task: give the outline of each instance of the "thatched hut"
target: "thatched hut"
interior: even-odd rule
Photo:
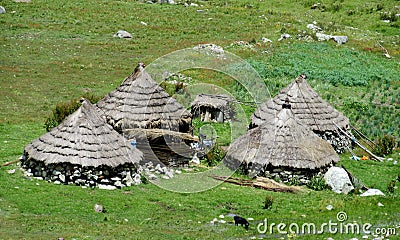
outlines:
[[[263,124],[263,123],[271,121],[275,118],[277,112],[281,110],[284,103],[288,99],[289,103],[296,118],[306,125],[318,135],[329,142],[338,153],[345,151],[346,147],[350,144],[349,139],[346,139],[337,128],[338,126],[345,131],[349,131],[350,128],[349,119],[330,105],[330,104],[322,99],[312,88],[307,82],[305,75],[301,75],[289,85],[280,91],[280,93],[272,99],[261,105],[254,113],[251,117],[250,129]]]
[[[33,176],[60,183],[93,186],[101,184],[120,187],[131,184],[136,175],[136,165],[142,158],[142,152],[132,146],[102,118],[101,110],[83,98],[81,107],[63,121],[60,125],[43,135],[26,146],[22,162],[22,166]]]
[[[139,63],[131,75],[125,79],[117,89],[111,92],[105,97],[97,103],[97,106],[104,111],[108,123],[112,125],[119,133],[126,129],[133,129],[137,128],[150,129],[163,129],[188,133],[190,130],[191,118],[191,114],[154,81],[150,75],[145,71],[143,63]]]
[[[145,71],[143,62],[139,64],[128,78],[126,78],[120,86],[97,103],[97,106],[104,111],[107,122],[131,141],[136,143],[138,148],[143,151],[145,160],[159,163],[160,159],[164,164],[168,165],[172,162],[179,162],[178,158],[183,155],[174,149],[185,149],[184,152],[189,152],[190,150],[185,143],[194,141],[193,137],[189,134],[191,130],[191,114],[152,79],[149,73]],[[188,156],[183,156],[184,161],[188,161]]]
[[[282,181],[292,181],[294,176],[304,183],[312,176],[320,172],[324,172],[330,165],[339,161],[339,157],[330,144],[319,137],[298,119],[295,116],[290,108],[290,104],[284,104],[284,108],[279,111],[274,119],[258,127],[251,129],[244,135],[235,140],[231,145],[224,162],[231,168],[237,168],[240,166],[251,176],[279,177]]]
[[[228,121],[232,119],[234,112],[231,104],[233,99],[226,95],[218,94],[219,95],[201,94],[197,96],[191,104],[191,113],[193,117],[200,117],[201,121],[210,122],[220,122],[220,123]]]

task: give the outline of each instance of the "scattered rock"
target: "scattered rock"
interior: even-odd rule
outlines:
[[[203,51],[207,53],[208,54],[224,54],[224,49],[221,47],[217,45],[213,44],[200,44],[194,47],[193,46],[193,50],[198,51]]]
[[[332,36],[332,39],[339,45],[344,44],[348,42],[348,37],[346,36]]]
[[[361,196],[373,196],[377,195],[384,196],[386,195],[381,191],[378,189],[368,189],[367,191],[360,195]]]
[[[132,35],[128,32],[124,30],[118,30],[120,31],[116,31],[118,32],[114,34],[113,37],[116,37],[128,39],[132,39]]]
[[[10,174],[14,174],[16,170],[17,169],[10,169],[12,170],[8,170],[7,173]]]
[[[98,204],[95,204],[94,207],[94,211],[99,212],[103,212],[103,206]]]
[[[272,40],[268,39],[269,38],[262,37],[261,40],[263,43],[272,43]]]
[[[317,32],[316,35],[316,36],[319,42],[320,41],[326,41],[330,39],[331,39],[332,36],[327,34]]]
[[[327,184],[331,187],[334,192],[339,193],[347,194],[354,189],[354,188],[349,177],[347,173],[343,168],[337,167],[330,167],[326,173],[325,172],[324,178]]]
[[[331,205],[327,205],[326,208],[328,210],[332,210],[334,207]]]
[[[194,155],[193,157],[189,162],[189,164],[194,164],[199,165],[200,163],[200,159],[196,156],[198,155]]]
[[[307,28],[313,30],[311,31],[319,32],[317,31],[322,31],[322,29],[314,24],[309,24],[308,23]]]
[[[256,50],[253,48],[255,48],[254,44],[250,43],[246,41],[236,41],[231,44],[229,45],[232,47],[236,47],[248,49],[252,50]]]
[[[141,24],[145,26],[149,25],[145,22],[141,21]]]
[[[334,36],[318,32],[317,31],[316,36],[318,40],[318,41],[322,41],[333,40],[339,45],[343,44],[348,42],[348,37],[346,36]]]
[[[379,203],[377,205],[381,207],[384,206],[381,202],[377,202]]]
[[[156,180],[158,177],[157,176],[153,174],[149,174],[148,177],[149,180]]]
[[[98,184],[98,188],[100,189],[109,190],[114,190],[118,187],[115,186],[109,185]]]
[[[174,5],[175,3],[175,1],[173,0],[159,0],[158,3],[163,4],[169,4]]]
[[[2,6],[0,6],[0,14],[2,14],[6,13],[6,11],[4,7]]]
[[[321,4],[320,3],[316,3],[312,5],[311,8],[312,9],[318,9],[319,8]]]
[[[173,169],[172,169],[168,171],[165,171],[166,176],[169,178],[173,178],[174,174],[173,176]]]
[[[291,38],[291,35],[286,33],[284,34],[282,34],[280,38],[279,37],[278,41],[282,41],[282,40]]]

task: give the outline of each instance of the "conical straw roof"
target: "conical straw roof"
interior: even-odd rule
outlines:
[[[150,129],[157,128],[178,131],[181,126],[187,126],[183,129],[189,129],[189,125],[191,121],[191,114],[153,80],[151,76],[144,70],[144,64],[139,64],[131,75],[125,79],[119,87],[97,103],[98,107],[104,111],[108,122],[116,129],[120,132],[125,129],[142,128]]]
[[[294,117],[291,109],[285,108],[278,112],[277,116],[273,120],[253,129],[249,130],[246,134],[240,137],[231,144],[225,160],[227,165],[237,167],[243,162],[248,166],[259,168],[266,166],[273,167],[284,167],[300,169],[317,169],[339,161],[340,159],[330,144],[319,137]]]
[[[117,132],[109,125],[105,121],[101,116],[99,109],[86,100],[82,100],[82,106],[67,118],[57,127],[33,141],[24,148],[29,157],[38,161],[42,161],[46,164],[69,163],[84,166],[97,167],[102,165],[114,167],[128,163],[138,163],[142,158],[143,153],[134,148]]]
[[[343,129],[349,129],[349,119],[342,114],[321,98],[311,87],[307,82],[304,75],[300,75],[296,80],[280,91],[278,95],[271,100],[261,105],[254,113],[251,117],[251,125],[252,127],[261,125],[266,122],[272,120],[275,116],[277,112],[281,110],[284,103],[288,99],[294,115],[304,124],[308,125],[312,130],[317,132],[332,131],[338,131],[334,123]]]

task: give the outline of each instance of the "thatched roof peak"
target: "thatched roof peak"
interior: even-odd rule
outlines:
[[[257,109],[251,117],[251,127],[259,126],[266,122],[271,121],[284,104],[290,104],[294,115],[304,124],[310,127],[314,131],[322,132],[327,131],[336,131],[337,129],[334,123],[344,129],[349,129],[349,119],[335,109],[318,95],[307,82],[305,75],[301,75],[287,86],[281,90],[277,96],[263,104]]]
[[[85,99],[81,99],[82,104],[80,108],[65,119],[60,125],[33,141],[25,147],[25,152],[29,157],[47,164],[67,163],[84,166],[97,167],[102,165],[114,167],[128,163],[138,163],[142,158],[142,154],[139,150],[135,149],[119,134],[109,126],[101,116],[101,110]]]
[[[191,116],[189,112],[173,98],[169,96],[167,92],[156,83],[146,71],[144,63],[139,63],[131,75],[125,79],[117,89],[111,92],[105,97],[97,103],[98,107],[103,110],[108,122],[121,133],[124,129],[143,128],[147,129],[156,128],[178,131],[184,125],[189,125],[191,121]]]

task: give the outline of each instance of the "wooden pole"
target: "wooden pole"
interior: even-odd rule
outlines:
[[[374,154],[365,147],[354,138],[353,138],[347,133],[343,130],[334,122],[333,122],[336,127],[343,133],[344,133],[344,135],[353,141],[361,148],[371,156],[377,160],[379,161],[383,161],[385,159],[380,157],[379,157]]]
[[[0,165],[1,166],[6,166],[19,162],[19,159],[12,161],[1,164]]]

